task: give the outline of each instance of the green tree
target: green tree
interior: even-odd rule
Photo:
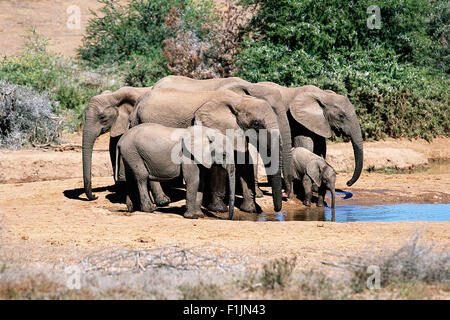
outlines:
[[[310,84],[349,96],[361,118],[363,132],[367,138],[381,138],[387,135],[395,137],[404,136],[411,137],[420,136],[428,139],[439,134],[449,134],[449,77],[448,50],[449,2],[444,0],[394,0],[375,2],[367,0],[242,0],[243,5],[258,4],[258,9],[248,26],[248,35],[237,61],[240,68],[240,75],[250,81],[272,81],[284,86],[299,86]],[[381,27],[372,29],[367,26],[368,17],[367,8],[372,5],[378,5],[381,13]]]

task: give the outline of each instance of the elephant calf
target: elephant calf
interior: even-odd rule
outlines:
[[[335,204],[335,189],[336,173],[332,166],[323,158],[302,147],[297,147],[292,149],[292,162],[293,178],[301,181],[304,189],[305,197],[303,203],[309,207],[311,204],[312,192],[318,192],[318,206],[324,206],[324,199],[326,190],[330,190],[332,197],[332,204],[331,206],[334,210]]]
[[[140,205],[141,211],[152,212],[157,208],[148,191],[148,181],[165,181],[177,178],[182,172],[186,185],[186,211],[183,217],[196,219],[203,216],[201,208],[204,180],[203,174],[205,167],[209,169],[214,162],[221,164],[226,169],[229,176],[230,197],[229,212],[229,219],[232,218],[234,207],[235,185],[235,164],[226,164],[226,155],[223,151],[223,146],[218,141],[229,143],[228,139],[217,130],[199,126],[193,126],[186,129],[171,128],[151,123],[145,123],[132,128],[124,133],[117,145],[116,157],[122,157],[125,169],[127,196],[126,201],[128,210],[132,211]]]

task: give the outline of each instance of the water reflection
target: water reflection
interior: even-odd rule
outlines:
[[[270,221],[334,221],[334,216],[331,209],[326,210],[322,207],[312,207],[310,208],[305,208],[294,210],[284,210],[275,214],[261,214],[257,216],[255,220],[263,222]],[[327,213],[329,210],[329,216],[327,219]]]

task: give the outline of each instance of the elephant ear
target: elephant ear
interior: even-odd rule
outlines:
[[[112,137],[116,137],[122,135],[126,130],[128,126],[128,119],[130,114],[133,110],[133,106],[127,103],[123,103],[118,109],[118,114],[111,128],[110,135]]]
[[[319,96],[315,93],[307,92],[301,92],[303,93],[298,93],[291,103],[289,107],[291,114],[295,120],[311,131],[322,137],[327,138],[331,137],[331,129],[329,124],[324,115],[323,110],[320,104]]]
[[[205,133],[205,129],[201,126],[194,126],[190,128],[182,138],[183,150],[186,150],[189,154],[193,156],[197,163],[201,164],[207,168],[211,168],[212,164],[212,158],[210,145],[212,141],[208,137]]]
[[[320,160],[318,159],[316,159],[309,162],[306,167],[306,173],[318,187],[319,186],[321,185],[321,177],[320,179],[321,171]]]
[[[243,132],[238,124],[236,116],[233,112],[232,107],[223,102],[215,100],[210,100],[203,104],[195,113],[195,119],[196,123],[200,122],[203,126],[215,129],[220,131],[224,135],[226,135],[226,130],[229,129],[235,130],[234,132],[235,134],[234,149],[240,152],[245,152],[245,145],[236,142],[238,139],[242,139]]]

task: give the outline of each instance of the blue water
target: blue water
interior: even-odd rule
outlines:
[[[256,217],[256,221],[326,221],[345,222],[368,221],[450,221],[450,204],[393,204],[389,205],[375,205],[371,206],[351,205],[336,205],[334,216],[330,207],[320,208],[314,207],[300,210],[293,212],[289,210],[280,212],[274,215],[262,214]]]
[[[371,206],[349,205],[338,205],[335,209],[335,217],[334,221],[339,222],[368,221],[450,221],[450,204],[395,204],[391,205],[377,205]],[[325,221],[331,221],[332,217],[331,209],[328,206],[325,210]]]

